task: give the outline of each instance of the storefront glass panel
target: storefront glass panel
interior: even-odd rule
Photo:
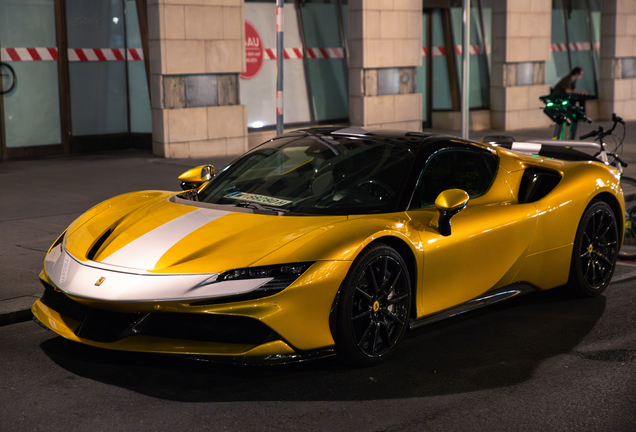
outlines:
[[[148,84],[142,50],[142,44],[139,26],[136,4],[135,0],[126,0],[125,20],[126,24],[126,44],[129,54],[127,57],[128,87],[128,93],[130,109],[130,132],[135,133],[152,133],[152,119],[149,96]],[[130,54],[131,50],[135,50],[135,58]]]
[[[597,80],[600,76],[600,39],[601,17],[601,6],[600,4],[601,0],[589,0],[590,12],[590,17],[592,28],[592,32],[594,47],[594,51],[595,63],[597,70]]]
[[[35,146],[61,143],[61,137],[57,49],[55,19],[55,4],[53,0],[0,0],[0,45],[3,61],[11,65],[16,72],[16,84],[12,91],[1,96],[4,104],[4,118],[0,120],[4,125],[7,148]]]
[[[590,2],[596,5],[596,15],[589,13],[586,0],[570,0],[564,9],[562,0],[553,0],[552,20],[551,56],[546,65],[546,83],[553,87],[575,67],[581,67],[584,71],[583,79],[577,83],[576,91],[585,91],[592,95],[596,95],[595,75],[598,76],[598,70],[595,70],[595,64],[598,64],[598,57],[595,63],[594,58],[597,51],[595,43],[598,39],[599,35],[595,28],[600,29],[600,5],[596,2]],[[594,34],[590,33],[590,26],[595,29]]]
[[[69,67],[72,131],[74,136],[122,133],[128,132],[126,69],[125,54],[125,39],[123,2],[119,0],[112,0],[100,2],[89,2],[82,0],[66,0],[69,58],[70,62]],[[99,60],[100,53],[107,60]]]
[[[348,109],[347,71],[338,16],[338,6],[336,1],[314,0],[307,0],[301,7],[306,47],[314,52],[317,48],[322,53],[327,53],[330,58],[314,58],[310,55],[307,62],[315,112],[317,121],[338,120],[348,119],[349,114]],[[342,53],[343,57],[337,58]]]
[[[571,63],[572,67],[581,67],[585,72],[582,80],[577,83],[577,91],[585,91],[590,94],[596,95],[594,66],[592,46],[592,36],[590,32],[589,18],[586,0],[570,0],[570,9],[566,9],[566,14]]]
[[[469,43],[471,47],[469,58],[469,106],[471,109],[476,108],[485,108],[489,107],[490,88],[486,50],[487,45],[482,36],[481,21],[478,8],[473,1],[472,4],[470,18],[470,32]],[[461,52],[456,57],[458,68],[458,79],[461,84],[463,77],[462,58],[461,51],[463,43],[463,9],[460,7],[452,7],[451,12],[452,26],[455,43],[459,48],[456,52]]]
[[[434,10],[432,13],[432,42],[433,48],[432,59],[433,89],[432,93],[433,99],[433,110],[452,110],[452,103],[450,91],[449,74],[447,64],[446,54],[444,50],[444,35],[442,21],[442,14],[440,10]]]
[[[274,2],[245,2],[245,20],[251,22],[258,32],[265,49],[262,69],[254,78],[240,80],[240,97],[241,103],[247,105],[248,128],[259,128],[276,124],[276,61],[274,56],[276,52],[276,10]],[[303,63],[302,59],[292,52],[290,58],[284,60],[284,84],[284,124],[303,123],[310,122],[311,118]],[[284,45],[286,49],[303,49],[299,31],[296,8],[293,3],[286,2],[284,8]]]

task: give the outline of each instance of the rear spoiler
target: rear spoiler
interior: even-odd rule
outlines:
[[[576,148],[588,149],[594,151],[599,149],[598,143],[590,142],[561,140],[557,141],[553,140],[534,140],[526,142],[517,142],[512,136],[486,136],[483,141],[494,146],[501,147],[514,151],[568,161],[599,161],[594,156],[578,150]],[[554,144],[558,141],[558,145]]]

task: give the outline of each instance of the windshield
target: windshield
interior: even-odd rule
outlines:
[[[223,171],[200,192],[199,200],[207,203],[239,206],[271,211],[313,214],[355,214],[389,212],[395,209],[414,159],[412,152],[406,146],[365,138],[306,135],[280,138],[266,143],[254,149]]]

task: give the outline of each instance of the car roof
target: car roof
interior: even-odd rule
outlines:
[[[415,151],[421,151],[424,147],[444,141],[450,141],[471,144],[481,148],[487,148],[492,150],[492,146],[486,144],[463,139],[455,136],[437,133],[420,132],[401,130],[374,130],[370,131],[360,127],[340,127],[327,126],[323,127],[315,127],[290,131],[276,138],[285,137],[316,135],[324,136],[360,138],[362,137],[376,141],[406,146]]]
[[[314,135],[330,135],[336,137],[346,137],[359,138],[363,137],[379,141],[391,142],[397,144],[404,144],[418,146],[432,137],[445,137],[444,135],[428,133],[399,130],[376,130],[370,131],[360,127],[330,127],[315,127],[297,130],[286,133],[281,136]]]

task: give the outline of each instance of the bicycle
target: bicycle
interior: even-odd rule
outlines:
[[[623,244],[618,254],[620,259],[636,259],[636,179],[631,178],[623,175],[623,168],[629,166],[621,159],[622,153],[622,147],[626,132],[625,123],[621,117],[613,113],[612,117],[613,125],[608,131],[601,126],[587,134],[578,137],[582,141],[570,140],[532,140],[525,143],[515,143],[513,137],[485,137],[484,142],[492,142],[498,145],[503,145],[511,150],[529,153],[538,153],[542,146],[557,147],[563,147],[570,150],[557,154],[552,151],[554,157],[567,160],[590,160],[587,153],[571,150],[575,148],[587,149],[589,151],[598,151],[592,156],[607,165],[612,165],[618,170],[620,177],[620,183],[625,199],[625,224]],[[623,126],[623,134],[619,137],[613,133],[619,123]],[[614,141],[613,149],[608,147],[604,140],[608,137],[612,137]],[[582,140],[595,136],[596,143]],[[563,111],[557,108],[557,112]],[[534,148],[533,145],[540,145]]]
[[[594,136],[600,142],[603,149],[604,145],[602,141],[604,137],[609,136],[616,137],[612,133],[618,123],[621,123],[623,127],[623,134],[620,138],[613,152],[607,152],[604,162],[617,167],[621,176],[620,179],[620,185],[623,191],[625,202],[625,224],[623,244],[621,249],[618,254],[619,258],[628,259],[636,259],[636,179],[631,178],[623,175],[623,168],[628,165],[621,160],[619,156],[615,156],[618,150],[622,156],[622,147],[626,132],[625,123],[621,118],[613,114],[612,117],[614,124],[610,130],[604,131],[602,125],[596,130],[581,136],[581,140]],[[610,159],[614,156],[615,160]]]
[[[620,175],[620,185],[623,191],[625,202],[625,224],[623,244],[617,256],[622,259],[636,259],[636,179],[631,178],[623,175],[623,169],[628,164],[621,160],[622,152],[622,147],[626,133],[625,123],[622,118],[613,113],[612,116],[613,126],[607,131],[601,126],[590,132],[579,137],[580,141],[589,138],[594,137],[598,144],[592,144],[599,147],[599,151],[593,156],[604,163],[616,167]],[[590,148],[590,142],[576,141],[559,141],[551,140],[549,144],[554,145],[576,147],[585,147]],[[607,137],[614,137],[614,148],[608,151],[607,144],[603,141]],[[623,135],[619,137],[613,134],[616,127],[620,123],[623,128]]]

